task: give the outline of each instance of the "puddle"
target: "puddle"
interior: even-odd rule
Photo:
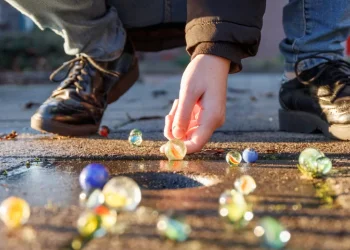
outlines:
[[[78,197],[81,190],[79,183],[79,175],[84,166],[92,162],[78,161],[51,161],[34,163],[28,168],[24,164],[7,170],[7,176],[0,176],[0,201],[11,195],[23,197],[32,205],[43,206],[49,202],[53,202],[58,205],[78,205]],[[170,163],[166,161],[101,161],[109,170],[112,177],[123,175],[132,178],[139,184],[142,189],[152,190],[173,189],[193,188],[209,186],[217,184],[221,181],[221,177],[226,174],[226,166],[224,163],[222,168],[218,167],[219,163],[201,162],[197,161],[191,162],[176,162]]]

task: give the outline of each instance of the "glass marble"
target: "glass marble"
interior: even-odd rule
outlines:
[[[332,163],[330,159],[326,157],[323,153],[316,149],[310,148],[306,148],[308,149],[303,150],[300,155],[299,158],[299,163],[298,167],[300,171],[304,174],[308,176],[314,177],[318,177],[324,175],[326,175],[330,171],[332,167]]]
[[[226,191],[222,193],[219,199],[219,215],[234,224],[239,225],[243,224],[245,220],[245,215],[247,211],[248,213],[250,208],[248,205],[245,200],[244,196],[242,194],[235,190],[226,190]]]
[[[88,165],[84,168],[80,174],[79,178],[80,184],[83,190],[88,192],[94,189],[102,189],[104,185],[105,185],[109,178],[109,173],[106,167],[101,164],[95,163],[93,163]]]
[[[159,233],[160,234],[171,240],[175,241],[182,242],[187,240],[191,232],[191,227],[182,220],[180,219],[174,218],[168,217],[170,216],[161,215],[159,218],[157,225],[157,229]]]
[[[237,166],[241,163],[242,159],[242,157],[240,153],[239,152],[231,151],[226,154],[226,162],[231,166]]]
[[[9,197],[1,203],[0,208],[0,218],[4,223],[7,227],[11,229],[19,227],[25,224],[28,220],[30,216],[30,207],[28,203],[24,200],[20,198],[16,197]]]
[[[270,217],[265,217],[260,220],[259,224],[254,230],[254,234],[261,239],[262,243],[263,246],[268,248],[277,249],[282,249],[287,244],[291,237],[290,233],[286,230],[284,228],[278,221]]]
[[[320,157],[319,159],[318,157],[316,161],[317,165],[317,173],[324,175],[328,173],[329,173],[332,168],[332,163],[330,159],[326,157]]]
[[[117,212],[114,210],[108,208],[108,207],[102,205],[97,207],[94,210],[95,214],[99,216],[101,220],[101,227],[107,231],[107,232],[112,229],[115,225],[117,221]]]
[[[231,190],[226,190],[220,195],[219,200],[219,204],[222,205],[232,204],[233,203],[245,206],[247,205],[245,199],[243,195],[237,191],[233,189]]]
[[[243,160],[248,163],[253,163],[257,161],[258,159],[258,154],[255,150],[251,148],[248,148],[244,150],[242,154]]]
[[[234,186],[238,192],[242,193],[243,195],[247,195],[254,191],[256,188],[256,183],[254,179],[251,176],[247,175],[243,175],[235,181]]]
[[[185,143],[181,140],[176,139],[172,139],[165,144],[165,149],[164,149],[166,157],[167,157],[169,161],[178,160],[183,160],[186,155],[187,151],[187,149]]]
[[[138,129],[134,129],[130,132],[128,140],[130,144],[134,146],[139,146],[141,145],[143,141],[142,136],[142,132]]]
[[[105,200],[104,193],[103,195],[102,190],[98,189],[95,189],[88,197],[86,201],[85,206],[88,208],[94,208],[99,206],[103,204]]]
[[[124,176],[115,177],[108,181],[103,189],[103,193],[105,197],[105,204],[111,208],[124,211],[133,211],[138,206],[141,201],[141,197],[142,197],[140,188],[136,182],[132,179]]]
[[[317,159],[318,158],[326,156],[320,151],[316,149],[312,148],[307,148],[300,153],[298,161],[299,161],[299,165],[304,166],[305,166],[311,163],[306,162],[311,159],[312,161]]]
[[[108,126],[101,126],[99,130],[99,134],[103,137],[108,137],[108,136],[110,132],[110,130]]]
[[[77,238],[74,238],[71,244],[71,248],[74,250],[78,250],[82,249],[84,240],[80,237],[75,237]]]
[[[91,211],[84,211],[80,216],[77,222],[77,228],[80,235],[84,237],[93,237],[95,232],[99,229],[100,225],[100,219],[96,214]]]

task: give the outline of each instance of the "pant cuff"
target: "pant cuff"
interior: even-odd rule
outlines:
[[[312,56],[308,56],[309,58],[303,60],[298,64],[298,68],[297,71],[300,72],[310,69],[320,64],[327,62],[327,60],[319,58],[312,58]],[[322,54],[317,54],[317,56],[321,56],[326,58],[330,60],[341,60],[345,58],[342,55],[330,53],[320,53]],[[295,63],[290,63],[286,62],[284,68],[285,68],[285,72],[294,72],[295,70]]]

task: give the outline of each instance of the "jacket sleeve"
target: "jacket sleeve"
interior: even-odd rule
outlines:
[[[231,61],[231,66],[230,73],[238,72],[242,69],[241,60],[243,58],[256,55],[260,41],[262,24],[262,20],[265,10],[266,4],[266,0],[187,0],[187,22],[185,30],[186,32],[186,48],[192,59],[199,54],[210,54],[226,58]]]

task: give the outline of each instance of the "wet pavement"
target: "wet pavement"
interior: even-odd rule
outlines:
[[[113,176],[124,175],[131,177],[141,186],[143,196],[140,209],[133,213],[118,214],[118,222],[125,228],[120,236],[114,235],[91,241],[84,249],[194,249],[257,249],[261,247],[252,230],[262,216],[271,216],[279,220],[290,230],[292,237],[286,249],[350,249],[350,170],[349,143],[330,140],[318,134],[308,135],[279,132],[277,119],[278,103],[278,75],[239,75],[229,79],[227,123],[214,134],[211,141],[202,152],[186,156],[185,161],[170,164],[159,152],[159,147],[166,141],[161,131],[164,124],[163,117],[169,110],[171,100],[176,97],[179,77],[148,76],[117,102],[109,107],[103,122],[111,128],[111,135],[106,139],[97,135],[79,138],[70,138],[38,133],[28,128],[30,115],[35,111],[35,103],[43,101],[55,85],[0,86],[0,134],[16,129],[19,135],[15,140],[0,141],[0,201],[11,195],[23,197],[32,205],[32,215],[26,228],[10,235],[0,222],[0,249],[65,249],[76,234],[75,223],[82,210],[78,198],[80,191],[78,176],[83,167],[92,162],[100,162],[107,166]],[[254,177],[257,183],[257,190],[247,198],[253,205],[254,218],[244,230],[236,231],[218,216],[218,198],[225,189],[232,188],[234,180],[244,174],[248,174]],[[298,154],[306,147],[316,147],[332,159],[334,168],[328,178],[312,180],[302,177],[296,167]],[[155,209],[159,213],[171,212],[184,215],[193,230],[188,241],[181,243],[172,243],[160,237],[156,231]],[[254,147],[260,154],[257,164],[244,164],[236,168],[229,168],[224,159],[225,153],[232,149],[242,152],[246,147]],[[143,132],[144,141],[141,147],[136,148],[129,145],[127,141],[128,133],[131,128],[140,128]],[[26,165],[27,161],[31,162],[29,169]],[[8,176],[2,174],[5,169]]]
[[[107,249],[184,249],[252,249],[260,246],[253,233],[253,228],[262,216],[271,216],[278,219],[290,230],[292,237],[287,249],[349,249],[350,241],[350,212],[334,202],[326,202],[325,197],[335,198],[327,180],[311,180],[302,178],[295,165],[295,161],[287,160],[262,160],[254,164],[242,164],[238,167],[230,168],[224,160],[196,160],[176,162],[160,161],[99,161],[109,168],[112,176],[124,175],[132,178],[142,187],[142,197],[141,208],[134,213],[124,213],[119,216],[119,223],[125,227],[125,232],[119,236],[111,236],[91,241],[85,249],[96,249],[102,246]],[[70,161],[40,159],[39,162],[32,162],[29,169],[23,163],[8,170],[8,175],[0,177],[0,200],[10,195],[16,195],[24,198],[31,204],[33,211],[28,226],[36,231],[36,237],[26,243],[18,236],[7,237],[5,228],[0,225],[0,242],[5,243],[0,249],[48,249],[64,249],[76,235],[75,222],[82,210],[79,206],[78,196],[81,191],[78,179],[81,169],[91,161],[78,160]],[[218,216],[218,198],[224,190],[232,188],[234,180],[245,173],[256,179],[257,190],[246,199],[253,204],[254,219],[245,229],[237,231]],[[188,242],[173,244],[163,239],[156,233],[156,217],[151,211],[162,213],[172,212],[185,216],[193,231]],[[331,175],[336,176],[341,168],[336,166]]]

